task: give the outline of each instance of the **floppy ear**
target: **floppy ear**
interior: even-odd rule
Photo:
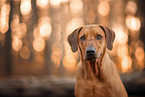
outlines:
[[[114,31],[113,31],[109,28],[105,26],[99,25],[102,30],[104,31],[106,39],[107,48],[110,50],[112,50],[113,46],[113,42],[115,38],[115,34]]]
[[[67,39],[69,44],[70,44],[72,51],[75,52],[78,50],[78,35],[82,28],[81,26],[80,28],[78,28],[71,33],[68,37],[68,39]]]

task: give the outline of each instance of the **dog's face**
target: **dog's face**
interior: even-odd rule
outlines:
[[[106,46],[105,38],[105,34],[102,29],[98,26],[86,26],[79,32],[78,39],[79,37],[78,42],[80,51],[82,55],[83,60],[91,60],[100,58],[102,54],[104,49]]]
[[[111,50],[112,50],[113,46],[112,45],[113,42],[115,37],[115,33],[111,30],[108,28],[104,26],[96,25],[89,25],[87,26],[81,27],[72,32],[68,37],[68,41],[71,47],[73,52],[76,52],[78,50],[78,46],[79,47],[82,59],[85,60],[91,60],[100,58],[104,51],[104,47],[105,49],[106,47]]]

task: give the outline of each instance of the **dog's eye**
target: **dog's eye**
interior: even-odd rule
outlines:
[[[102,36],[101,35],[97,35],[96,39],[98,40],[102,39]]]
[[[85,36],[83,36],[79,39],[82,41],[85,41],[86,37],[85,39]]]

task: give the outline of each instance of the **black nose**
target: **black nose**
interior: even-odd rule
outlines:
[[[86,51],[86,60],[89,60],[96,59],[96,51],[94,47],[88,47]]]
[[[95,51],[93,50],[88,50],[86,51],[87,55],[94,55],[95,53]]]

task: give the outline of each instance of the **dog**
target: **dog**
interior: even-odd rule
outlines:
[[[119,74],[115,65],[107,53],[108,48],[110,50],[114,49],[113,48],[113,42],[115,38],[115,33],[109,28],[103,25],[85,25],[87,26],[80,27],[73,31],[68,37],[68,42],[70,45],[73,52],[76,52],[78,49],[79,47],[80,57],[80,62],[77,69],[76,79],[75,90],[75,96],[78,97],[128,97],[126,90],[119,76]]]

